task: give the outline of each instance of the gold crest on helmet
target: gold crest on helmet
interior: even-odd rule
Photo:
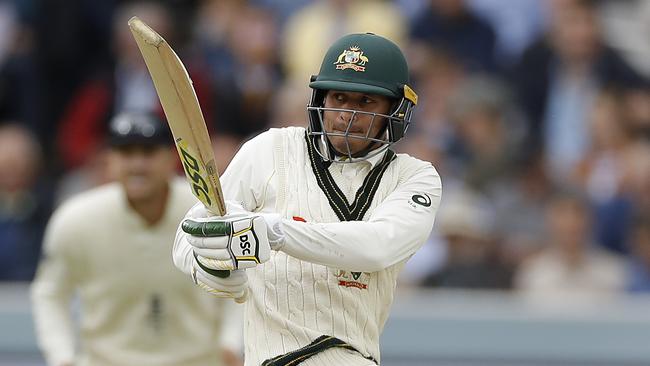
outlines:
[[[337,70],[353,69],[354,71],[363,72],[365,71],[365,64],[370,60],[363,53],[363,51],[357,46],[352,46],[348,49],[344,50],[338,57],[336,62],[334,62]]]

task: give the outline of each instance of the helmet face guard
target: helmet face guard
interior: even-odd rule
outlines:
[[[308,135],[319,155],[326,161],[354,162],[367,159],[384,151],[404,136],[410,125],[413,108],[417,102],[417,95],[408,85],[408,68],[401,50],[390,40],[370,33],[347,35],[335,42],[326,53],[319,74],[313,77],[309,85],[313,89],[311,99],[307,108],[309,119]],[[324,106],[325,96],[329,90],[356,92],[372,95],[380,95],[388,97],[393,101],[391,109],[387,114],[374,113],[350,109],[328,108]],[[324,117],[326,112],[345,112],[351,114],[345,132],[330,132],[326,130]],[[361,116],[370,119],[370,127],[365,135],[349,132],[355,120]],[[330,137],[344,138],[346,151],[335,151],[330,141]],[[364,140],[368,142],[367,146],[361,151],[353,153],[350,147],[353,140]],[[369,134],[377,123],[386,124],[375,137]]]
[[[394,103],[389,114],[374,113],[351,109],[332,108],[324,107],[324,98],[327,91],[315,89],[312,93],[311,101],[307,108],[309,116],[309,127],[308,134],[318,154],[326,161],[337,161],[351,163],[367,159],[381,153],[404,136],[409,127],[414,103],[406,98],[402,98]],[[325,127],[324,112],[347,112],[350,116],[345,132],[328,132]],[[350,133],[350,129],[359,116],[367,116],[370,120],[370,124],[365,134]],[[343,151],[335,151],[330,142],[330,137],[339,137],[344,139],[346,147]],[[363,140],[368,142],[368,146],[361,151],[354,153],[351,149],[351,140]],[[377,135],[371,137],[370,133],[376,124],[385,124]],[[337,155],[345,158],[336,160]]]

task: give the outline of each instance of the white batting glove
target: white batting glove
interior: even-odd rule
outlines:
[[[197,262],[208,269],[219,270],[232,270],[250,268],[269,260],[271,247],[280,245],[284,238],[281,229],[279,216],[274,214],[259,214],[248,212],[235,202],[226,201],[227,214],[221,217],[213,216],[201,205],[195,206],[181,225],[182,230],[188,234],[187,241],[193,248]],[[270,226],[267,220],[271,221]]]
[[[215,271],[200,264],[195,258],[192,266],[191,273],[194,283],[207,292],[215,296],[222,298],[233,298],[241,301],[245,301],[248,288],[246,271],[240,270],[230,271],[228,277],[224,277]]]

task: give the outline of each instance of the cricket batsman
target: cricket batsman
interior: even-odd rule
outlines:
[[[245,305],[245,365],[358,366],[378,365],[380,361],[379,338],[389,313],[398,275],[404,264],[429,236],[441,198],[441,179],[431,164],[389,149],[407,133],[417,96],[409,86],[407,63],[400,49],[391,41],[375,34],[349,34],[336,41],[325,54],[319,73],[311,79],[312,96],[308,108],[309,128],[295,127],[268,130],[244,144],[221,177],[228,213],[222,217],[211,216],[202,204],[194,205],[178,229],[173,251],[174,263],[201,287],[218,296],[238,298],[248,292],[249,298]],[[223,276],[221,270],[232,270],[229,277]]]

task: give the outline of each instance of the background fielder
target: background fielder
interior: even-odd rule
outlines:
[[[309,110],[310,129],[294,127],[270,130],[245,143],[222,176],[224,196],[229,200],[226,217],[210,217],[201,203],[192,209],[178,232],[174,249],[174,262],[200,285],[234,297],[244,289],[224,286],[230,281],[212,275],[214,269],[241,269],[233,272],[233,282],[240,281],[242,268],[256,266],[247,271],[252,298],[246,303],[246,365],[370,365],[380,363],[379,337],[389,312],[398,273],[406,261],[428,237],[441,196],[441,180],[432,165],[403,154],[394,154],[388,147],[402,137],[407,129],[417,97],[408,86],[408,68],[401,51],[390,41],[374,34],[351,34],[336,41],[327,52],[318,75],[310,83],[313,93]],[[262,263],[271,247],[269,262],[257,266],[249,258],[252,252]]]
[[[171,136],[158,118],[147,114],[122,114],[114,118],[111,124],[109,168],[117,181],[83,193],[69,200],[56,211],[48,225],[44,253],[32,291],[32,300],[39,344],[49,365],[220,365],[237,365],[241,343],[241,319],[233,302],[227,304],[200,291],[174,268],[168,256],[176,226],[191,204],[192,196],[185,182],[175,179],[176,156],[171,146]],[[71,315],[71,303],[76,293],[80,298],[79,343],[75,339],[76,327]],[[220,358],[222,345],[226,349],[222,363]]]

